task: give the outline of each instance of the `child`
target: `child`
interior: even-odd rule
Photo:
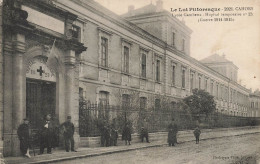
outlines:
[[[200,143],[199,142],[199,139],[201,132],[199,128],[200,127],[196,127],[193,133],[194,133],[194,135],[196,139],[196,144]]]

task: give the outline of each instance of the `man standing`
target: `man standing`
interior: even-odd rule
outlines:
[[[46,117],[46,120],[44,121],[40,131],[40,151],[39,155],[43,154],[45,146],[46,148],[47,146],[47,153],[50,154],[51,154],[51,150],[52,144],[51,146],[52,141],[53,133],[52,135],[53,131],[53,126],[50,120],[51,120],[51,116],[49,113]]]
[[[29,158],[31,157],[29,153],[29,121],[26,117],[24,120],[24,123],[19,126],[17,132],[20,142],[20,148],[22,155]]]
[[[177,143],[177,135],[178,129],[177,125],[174,121],[174,118],[170,124],[169,123],[168,130],[168,140],[169,146],[175,146],[175,143]]]
[[[173,142],[174,140],[173,147],[176,142],[177,145],[177,139],[178,127],[174,120],[173,121]]]
[[[127,141],[130,146],[131,144],[131,131],[129,123],[126,123],[125,127],[123,128],[122,135],[122,140],[125,140],[125,145],[127,145]]]
[[[104,134],[105,142],[105,146],[108,147],[110,146],[110,137],[111,139],[110,129],[109,125],[106,125],[104,128]]]
[[[61,127],[63,129],[63,133],[65,142],[65,146],[66,152],[69,152],[69,147],[71,147],[71,151],[74,152],[76,152],[74,148],[74,137],[73,139],[74,131],[74,125],[71,121],[71,116],[67,116],[67,121],[62,124]]]
[[[149,143],[150,143],[149,140],[148,125],[147,121],[145,120],[147,119],[144,119],[143,126],[141,128],[141,139],[142,143],[145,137],[146,138],[146,142]]]
[[[201,132],[198,126],[197,126],[193,132],[196,139],[196,144],[200,143],[199,142],[199,139]]]
[[[117,146],[117,145],[118,131],[116,129],[114,125],[112,125],[111,130],[111,134],[110,145],[113,146]]]

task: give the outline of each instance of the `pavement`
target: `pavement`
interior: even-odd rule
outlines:
[[[154,140],[149,143],[142,143],[140,142],[136,143],[132,143],[132,145],[123,145],[107,147],[97,147],[93,148],[87,147],[82,147],[77,149],[77,152],[66,152],[60,149],[54,149],[51,154],[47,154],[32,156],[32,158],[16,157],[6,157],[2,163],[7,164],[27,164],[44,163],[48,163],[59,162],[68,160],[84,158],[104,155],[108,154],[117,153],[135,150],[140,149],[163,146],[167,144],[167,140]],[[256,133],[260,133],[260,126],[255,127],[232,128],[212,129],[208,129],[202,130],[201,140],[206,140],[225,137],[230,137],[239,135],[243,135]],[[180,144],[184,142],[190,142],[195,141],[191,130],[187,131],[181,131],[178,137],[178,143]]]

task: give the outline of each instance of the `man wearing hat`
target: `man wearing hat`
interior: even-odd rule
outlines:
[[[63,131],[64,138],[65,142],[65,146],[66,152],[69,152],[69,146],[71,146],[71,151],[76,152],[74,148],[74,140],[73,136],[74,132],[74,125],[71,121],[71,116],[67,116],[67,121],[62,124],[61,127],[61,128]]]
[[[19,126],[17,132],[20,142],[20,148],[22,155],[29,158],[31,157],[29,153],[29,143],[30,145],[29,140],[29,120],[26,118],[25,118],[23,123]]]
[[[49,113],[46,117],[46,119],[43,123],[40,131],[40,151],[39,155],[43,154],[45,146],[46,148],[47,146],[47,153],[50,154],[51,154],[52,143],[53,133],[53,124],[51,120],[51,116]]]

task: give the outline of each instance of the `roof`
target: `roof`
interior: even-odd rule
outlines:
[[[163,4],[162,0],[158,0],[155,5],[151,3],[147,5],[140,8],[134,9],[134,6],[129,6],[128,12],[124,14],[120,15],[122,17],[129,21],[134,23],[135,24],[136,22],[132,21],[138,18],[143,18],[144,20],[147,16],[152,17],[159,17],[166,16],[172,20],[181,27],[179,28],[185,30],[190,34],[193,31],[182,21],[175,17],[173,17],[171,13],[163,8]]]
[[[260,97],[260,93],[259,89],[258,89],[249,95],[254,96]]]
[[[130,12],[124,13],[126,14],[120,15],[123,17],[127,17],[135,15],[140,15],[152,13],[158,12],[156,10],[156,6],[152,4],[148,4],[150,5],[147,5],[143,7],[136,9],[135,9]]]
[[[222,56],[221,56],[217,54],[213,54],[213,55],[207,57],[201,60],[200,61],[200,62],[205,63],[232,63],[232,62],[226,59],[224,55]]]

